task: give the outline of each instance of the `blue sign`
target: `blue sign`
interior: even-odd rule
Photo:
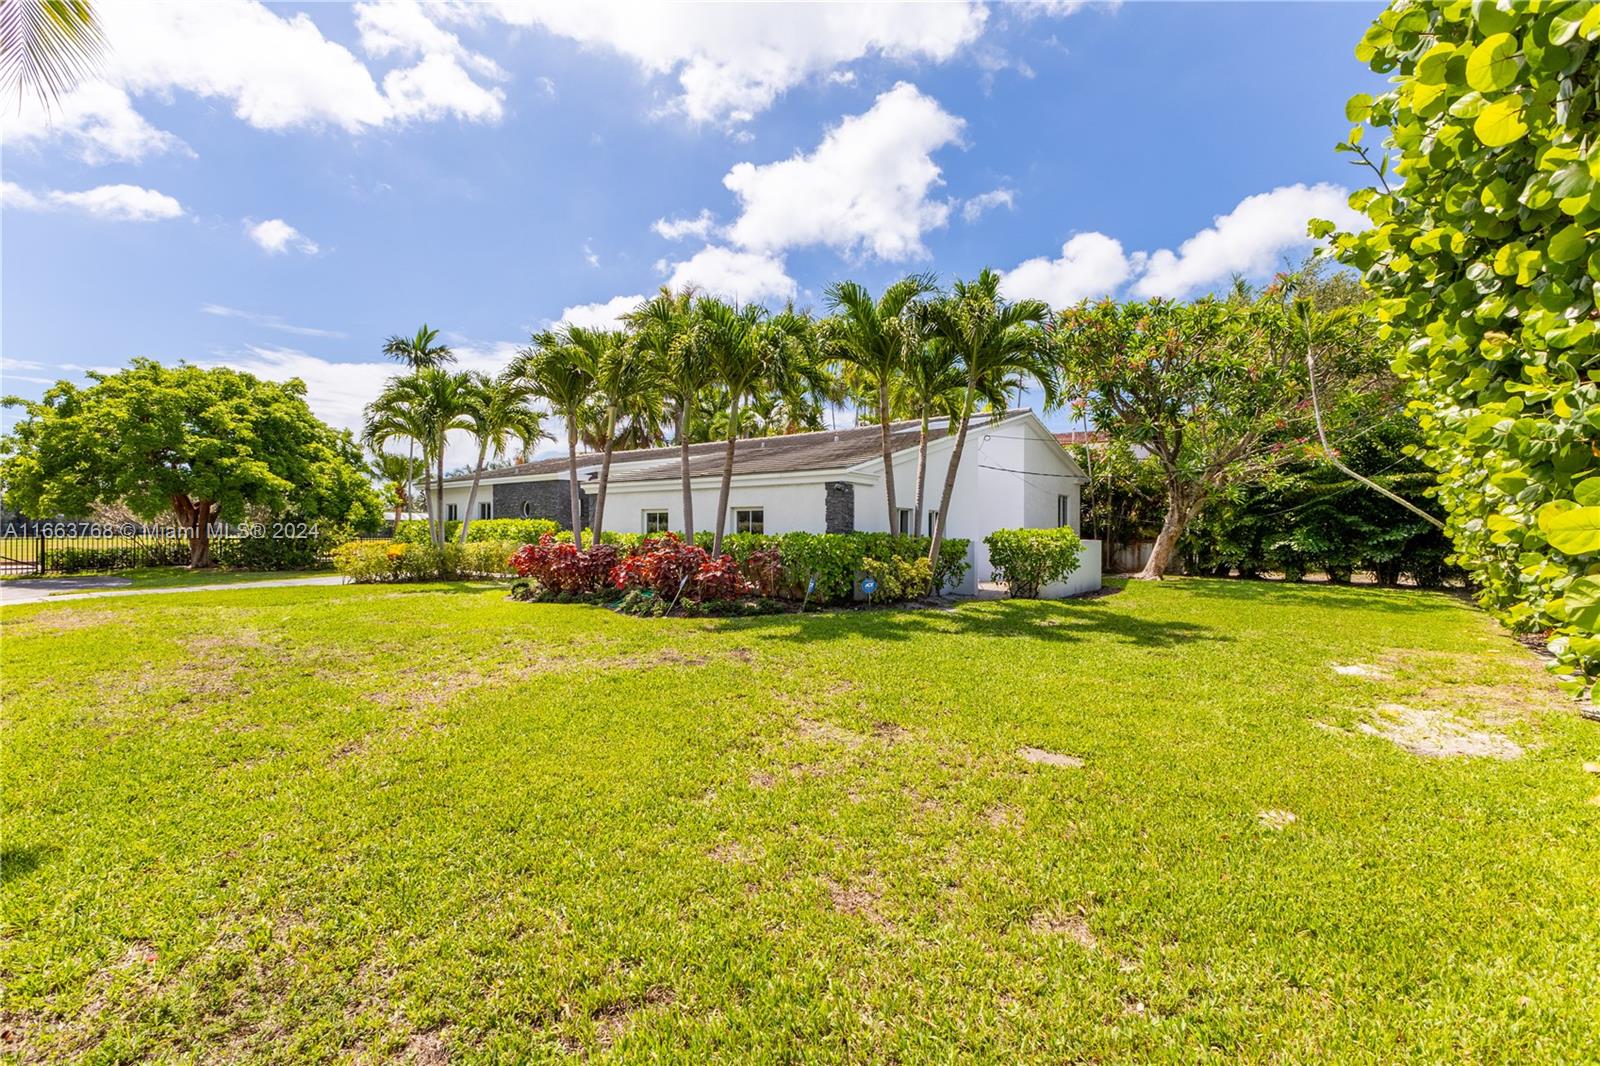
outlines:
[[[816,578],[814,575],[809,578],[806,590],[807,594],[814,592],[816,585]]]
[[[861,587],[863,592],[869,596],[876,592],[879,586],[877,580],[872,577],[868,577],[862,580]]]

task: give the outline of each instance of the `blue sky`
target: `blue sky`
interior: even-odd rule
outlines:
[[[876,287],[915,269],[958,277],[988,265],[1006,272],[1007,291],[1063,304],[1089,295],[1195,295],[1302,254],[1308,215],[1340,215],[1345,187],[1360,178],[1330,146],[1344,136],[1343,100],[1378,83],[1351,51],[1380,4],[1092,4],[662,8],[651,6],[397,3],[285,5],[219,0],[205,5],[102,5],[114,54],[102,79],[77,91],[49,118],[32,108],[4,115],[0,368],[6,392],[36,396],[50,379],[123,364],[132,356],[234,365],[274,377],[301,375],[320,414],[347,425],[382,382],[381,339],[427,322],[445,331],[471,366],[497,367],[531,330],[561,319],[596,323],[668,280],[692,281],[735,297],[818,306],[827,283],[846,276]]]

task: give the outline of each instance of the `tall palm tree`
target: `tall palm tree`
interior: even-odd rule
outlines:
[[[528,404],[534,392],[527,384],[508,373],[494,377],[474,372],[469,379],[467,422],[479,447],[458,543],[467,544],[469,527],[475,513],[476,498],[486,459],[491,454],[497,458],[505,454],[513,440],[525,447],[549,436],[542,430],[542,415]]]
[[[956,476],[977,400],[987,394],[1003,394],[1016,383],[1036,381],[1044,391],[1046,408],[1056,404],[1057,376],[1044,355],[1045,339],[1043,327],[1049,317],[1049,306],[1040,300],[1005,301],[999,294],[1000,275],[986,267],[972,282],[957,280],[949,297],[926,304],[919,313],[929,335],[949,345],[964,377],[958,411],[959,427],[946,472],[936,521],[931,529],[930,562],[937,564],[944,537]]]
[[[430,530],[434,544],[441,546],[445,543],[447,528],[443,505],[444,459],[448,435],[452,430],[472,428],[469,419],[471,383],[467,374],[425,366],[409,375],[393,379],[369,409],[365,437],[378,446],[397,436],[408,436],[422,447],[423,466],[436,472],[436,481],[425,489],[430,499]]]
[[[909,348],[899,384],[899,401],[912,416],[920,420],[912,534],[920,537],[925,513],[925,493],[927,458],[931,419],[937,415],[952,421],[957,417],[964,384],[962,369],[951,345],[935,335],[917,338]]]
[[[790,309],[772,316],[759,304],[736,308],[714,298],[704,297],[696,302],[697,334],[715,378],[728,394],[726,443],[712,553],[718,556],[725,533],[736,443],[739,433],[741,405],[759,388],[787,389],[808,371],[806,345],[813,327],[808,318]]]
[[[593,538],[598,542],[603,530],[604,513],[612,456],[617,443],[619,420],[629,425],[656,420],[659,403],[657,368],[648,355],[622,331],[594,330],[573,327],[567,331],[570,341],[584,352],[593,371],[594,404],[600,414],[602,461],[597,487],[592,525]]]
[[[106,51],[106,42],[92,4],[84,0],[3,0],[0,4],[0,91],[16,90],[19,109],[24,96],[30,91],[47,110],[99,66]]]
[[[877,393],[889,532],[896,535],[899,529],[891,444],[890,389],[904,362],[911,341],[910,312],[915,302],[938,287],[932,274],[916,274],[893,283],[876,302],[864,287],[852,281],[837,282],[826,290],[825,299],[834,316],[824,323],[825,352],[831,357],[858,368]]]
[[[373,451],[382,451],[394,439],[403,438],[408,442],[408,454],[401,458],[408,475],[404,488],[404,495],[413,496],[416,477],[420,474],[426,479],[427,464],[425,459],[419,463],[415,455],[416,445],[427,440],[429,432],[422,409],[414,403],[409,391],[400,387],[400,383],[410,378],[395,378],[390,380],[383,391],[365,410],[365,422],[362,439]],[[430,494],[424,493],[424,507],[430,540],[435,538],[434,502]]]
[[[423,323],[412,337],[392,335],[385,340],[381,350],[386,356],[406,365],[413,374],[423,369],[440,368],[456,361],[453,351],[448,345],[438,343],[439,331]],[[428,502],[426,509],[429,515],[430,535],[433,531],[432,503]],[[416,445],[415,440],[408,442],[408,458],[414,457]],[[408,482],[405,490],[408,496],[414,493],[413,483]],[[425,462],[421,468],[425,476],[428,467]],[[442,542],[443,536],[442,532],[435,538]],[[431,495],[424,498],[431,501]]]
[[[410,488],[417,475],[419,466],[412,457],[375,448],[370,467],[372,474],[383,486],[394,503],[394,522],[397,529],[405,511],[410,505]]]
[[[698,401],[711,383],[711,369],[703,347],[696,342],[694,307],[696,290],[686,287],[675,293],[664,285],[657,295],[626,317],[627,324],[635,331],[635,344],[655,363],[664,398],[671,405],[675,442],[679,448],[683,532],[686,541],[692,543],[695,535],[690,467],[690,421]]]
[[[584,407],[588,404],[594,389],[595,369],[587,353],[572,341],[570,327],[557,331],[547,330],[533,336],[531,345],[521,348],[506,373],[530,386],[533,393],[546,401],[553,412],[566,420],[569,451],[569,495],[571,522],[575,546],[582,550],[582,526],[581,492],[577,477],[577,448]]]

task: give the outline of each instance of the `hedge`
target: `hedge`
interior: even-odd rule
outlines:
[[[1076,570],[1082,553],[1082,542],[1078,534],[1069,527],[1038,529],[999,529],[984,538],[994,571],[994,580],[1004,582],[1012,598],[1036,599],[1042,587],[1066,577]]]

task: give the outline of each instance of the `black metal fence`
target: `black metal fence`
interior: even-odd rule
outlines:
[[[188,565],[191,557],[189,531],[183,529],[75,522],[26,522],[13,520],[0,527],[0,576],[41,575],[118,571],[137,568]],[[282,522],[239,527],[215,526],[209,536],[213,561],[220,565],[256,569],[294,569],[327,566],[332,542],[321,535],[314,524]]]

